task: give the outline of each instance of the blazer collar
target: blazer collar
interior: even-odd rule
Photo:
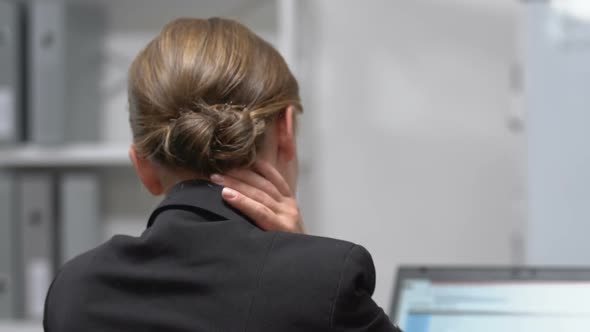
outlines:
[[[166,210],[175,209],[189,211],[196,213],[204,219],[208,221],[232,220],[233,219],[251,221],[245,216],[225,203],[221,195],[223,187],[204,180],[189,180],[177,184],[169,191],[164,199],[152,213],[147,224],[148,229],[156,220],[158,215]]]

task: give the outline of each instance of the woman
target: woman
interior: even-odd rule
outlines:
[[[297,83],[281,56],[266,42],[236,22],[214,18],[209,20],[181,19],[171,22],[135,59],[129,71],[129,110],[134,142],[129,152],[140,180],[152,194],[167,196],[150,216],[145,232],[139,237],[116,236],[104,244],[70,261],[61,270],[48,293],[44,325],[47,332],[113,331],[397,331],[371,297],[376,282],[372,259],[364,248],[344,241],[301,235],[302,229],[294,193],[297,175],[297,155],[295,138],[296,116],[301,110]]]

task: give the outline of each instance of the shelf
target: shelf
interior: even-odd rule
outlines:
[[[128,155],[129,145],[113,144],[88,143],[86,144],[73,144],[54,146],[25,145],[0,148],[0,167],[7,168],[59,168],[82,167],[126,167],[131,165]]]

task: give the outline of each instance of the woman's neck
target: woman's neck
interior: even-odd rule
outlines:
[[[208,181],[208,178],[189,170],[179,169],[171,169],[163,167],[159,167],[158,174],[165,194],[169,192],[175,185],[181,182],[192,180],[204,180]]]

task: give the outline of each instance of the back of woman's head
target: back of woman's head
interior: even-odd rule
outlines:
[[[301,110],[297,83],[281,55],[268,43],[237,22],[218,18],[206,19],[178,19],[166,25],[159,35],[136,57],[129,71],[129,97],[130,119],[135,147],[138,153],[165,166],[187,169],[206,176],[215,173],[223,173],[235,168],[247,167],[255,161],[258,146],[273,117],[291,105]]]

